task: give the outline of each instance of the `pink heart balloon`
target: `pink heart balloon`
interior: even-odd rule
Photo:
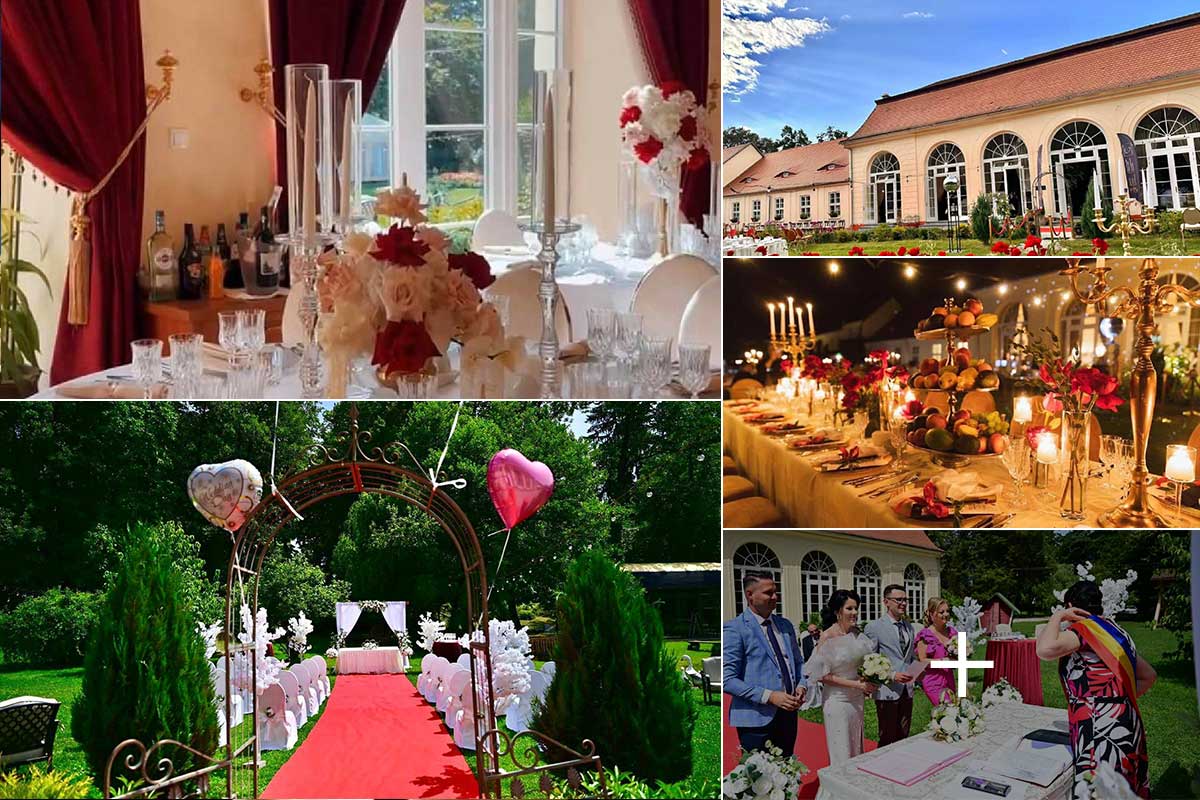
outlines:
[[[534,514],[548,501],[553,492],[555,479],[551,471],[544,463],[530,461],[515,449],[506,449],[495,454],[489,463],[487,473],[488,490],[495,506],[506,527],[510,529]]]

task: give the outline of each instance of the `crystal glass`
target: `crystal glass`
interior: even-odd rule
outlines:
[[[172,380],[177,393],[184,399],[194,396],[199,379],[203,372],[203,335],[196,333],[183,333],[169,336]]]
[[[1114,471],[1116,467],[1120,448],[1121,438],[1114,435],[1102,435],[1099,453],[1099,461],[1106,467],[1102,484],[1102,488],[1115,488],[1112,480]]]
[[[1022,490],[1022,484],[1029,474],[1032,466],[1032,454],[1028,441],[1024,435],[1008,436],[1003,436],[1004,448],[1000,455],[1003,464],[1014,482],[1014,490],[1012,496],[1013,508],[1022,509],[1027,507]]]
[[[218,339],[220,346],[230,355],[242,349],[243,337],[241,331],[241,318],[238,312],[234,311],[219,312],[218,316],[219,320]]]
[[[239,328],[239,339],[241,343],[241,348],[256,353],[262,349],[266,342],[265,325],[265,311],[261,309],[246,309],[237,311]]]
[[[397,389],[400,399],[407,400],[426,400],[431,397],[436,379],[433,375],[417,372],[419,373],[405,373],[400,375],[397,380]]]
[[[1166,447],[1166,459],[1164,471],[1164,476],[1173,483],[1175,494],[1175,506],[1180,527],[1185,527],[1185,518],[1183,513],[1182,498],[1183,486],[1192,484],[1196,479],[1197,448],[1181,444],[1173,444]]]
[[[227,383],[228,395],[230,399],[246,400],[251,399],[259,399],[264,395],[267,373],[269,369],[264,369],[257,353],[240,351],[231,355]]]
[[[616,365],[605,371],[605,386],[608,399],[630,399],[632,395],[632,384],[630,371],[628,367],[620,365]]]
[[[616,315],[614,352],[618,360],[630,366],[637,354],[642,332],[643,315],[623,312]]]
[[[636,358],[636,377],[647,397],[656,397],[663,388],[670,382],[671,372],[671,356],[673,342],[672,338],[660,339],[641,337]]]
[[[142,339],[131,342],[133,376],[136,383],[143,389],[143,399],[150,400],[153,387],[162,380],[163,373],[162,354],[163,341],[159,339]]]
[[[690,393],[693,400],[697,399],[700,392],[707,388],[711,380],[710,369],[711,347],[707,345],[693,345],[680,343],[679,348],[679,380],[684,389]]]
[[[897,473],[905,472],[905,467],[903,462],[908,442],[907,436],[908,420],[901,414],[889,414],[886,419],[887,431],[895,453],[895,458],[893,462],[893,471]]]
[[[615,342],[616,312],[609,308],[588,308],[587,313],[588,332],[587,337],[589,350],[597,355],[602,364],[606,362],[613,356]]]
[[[281,382],[285,355],[284,348],[276,343],[263,347],[259,351],[260,368],[264,370],[267,386],[277,386]]]
[[[595,362],[581,362],[567,365],[565,370],[567,391],[570,399],[581,400],[589,400],[604,399],[605,390],[605,372],[603,364]]]

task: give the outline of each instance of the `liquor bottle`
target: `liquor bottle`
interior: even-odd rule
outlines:
[[[200,235],[197,245],[203,263],[208,264],[211,255],[213,250],[210,233],[209,226],[202,225]]]
[[[193,224],[189,223],[185,225],[185,243],[178,257],[179,273],[179,298],[183,300],[198,300],[204,296],[206,286],[205,265],[196,246]]]
[[[225,263],[217,248],[213,248],[205,263],[207,264],[207,295],[209,299],[219,299],[224,296],[223,283],[223,276],[225,268]]]
[[[175,299],[178,293],[179,276],[172,237],[165,230],[165,214],[161,209],[155,212],[155,231],[147,241],[147,268],[142,281],[143,296],[151,302],[159,302]]]
[[[225,224],[218,224],[217,243],[217,251],[222,261],[222,286],[227,289],[239,289],[243,287],[240,265],[240,250],[236,234],[232,245],[227,234]]]
[[[273,294],[278,286],[281,261],[281,254],[280,249],[275,242],[275,238],[270,225],[268,208],[264,206],[260,211],[259,231],[255,240],[256,260],[256,281],[262,294]]]

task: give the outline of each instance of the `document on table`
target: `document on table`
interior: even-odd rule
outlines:
[[[893,746],[886,751],[878,754],[857,769],[905,786],[910,786],[925,779],[970,754],[969,748],[959,748],[925,739],[914,739]]]
[[[1069,765],[1071,761],[1069,749],[1065,758],[1057,751],[1035,751],[1027,749],[995,753],[989,761],[990,767],[1004,776],[1017,779],[1043,787],[1049,786]],[[1065,750],[1062,746],[1054,746]]]

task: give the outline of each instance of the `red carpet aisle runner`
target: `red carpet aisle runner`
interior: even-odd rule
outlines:
[[[810,771],[804,778],[798,796],[804,800],[815,798],[819,787],[817,773],[819,769],[830,765],[823,726],[800,718],[798,722],[797,738],[794,753]],[[741,757],[741,751],[736,729],[727,723],[731,696],[723,695],[723,766],[722,775],[727,774],[737,766]],[[876,748],[876,743],[870,740],[865,740],[865,749],[869,752]]]
[[[276,774],[261,796],[275,800],[312,798],[477,798],[477,781],[433,706],[425,702],[405,675],[340,675],[320,717],[300,747]]]

